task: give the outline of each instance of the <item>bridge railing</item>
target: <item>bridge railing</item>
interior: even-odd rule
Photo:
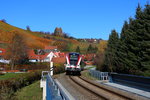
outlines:
[[[89,70],[90,75],[100,80],[109,80],[108,73],[109,72],[102,72],[94,70]]]
[[[125,85],[128,86],[134,87],[145,91],[149,91],[150,93],[150,77],[139,76],[127,74],[122,74],[114,73],[110,73],[112,80],[112,82]]]
[[[69,100],[69,99],[65,93],[61,88],[55,81],[51,76],[49,72],[48,75],[45,77],[47,77],[46,82],[46,100]]]

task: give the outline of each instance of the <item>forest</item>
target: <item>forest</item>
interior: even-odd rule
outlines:
[[[150,76],[150,5],[148,4],[146,4],[144,9],[141,8],[140,4],[138,4],[138,6],[136,9],[136,13],[134,18],[132,18],[130,17],[128,21],[125,21],[121,31],[120,35],[117,33],[115,29],[111,31],[111,33],[109,36],[108,45],[107,43],[107,48],[104,54],[101,53],[97,55],[97,58],[100,60],[96,60],[97,69],[103,71],[113,72],[131,74],[147,76]]]

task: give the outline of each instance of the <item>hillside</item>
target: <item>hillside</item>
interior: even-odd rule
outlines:
[[[0,21],[0,40],[1,42],[10,43],[11,40],[14,34],[14,32],[16,32],[23,36],[25,38],[26,42],[27,43],[29,47],[34,48],[42,48],[46,45],[50,45],[51,41],[51,40],[46,39],[42,38],[42,36],[43,35],[32,32],[27,31],[13,26],[6,23]]]
[[[14,33],[18,32],[17,33],[23,36],[26,41],[27,45],[31,48],[36,49],[40,48],[44,48],[44,46],[49,45],[59,46],[58,47],[58,49],[63,51],[74,52],[76,50],[77,46],[79,46],[82,53],[85,53],[90,43],[86,42],[80,42],[75,39],[71,39],[58,36],[53,36],[49,34],[43,34],[39,32],[34,32],[25,30],[11,25],[7,23],[5,23],[1,21],[0,22],[0,47],[4,47],[3,48],[7,47],[6,45],[11,42],[12,38],[14,34]],[[100,46],[97,44],[91,44],[94,46]]]
[[[68,43],[72,43],[74,44],[78,43],[78,41],[70,39],[66,39],[61,37],[59,37],[48,35],[50,37],[49,39],[45,38],[44,39],[45,34],[41,34],[40,32],[33,32],[22,29],[0,21],[0,41],[5,43],[6,45],[6,43],[10,43],[11,40],[14,34],[14,32],[16,32],[23,36],[25,38],[26,42],[30,48],[44,48],[45,45],[53,45],[53,44],[55,45],[56,44],[57,46],[56,42],[64,43],[64,42]],[[0,46],[4,47],[4,44],[3,43],[0,43]]]

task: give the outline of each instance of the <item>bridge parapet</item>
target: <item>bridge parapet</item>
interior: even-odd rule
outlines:
[[[61,90],[61,88],[57,82],[51,77],[50,72],[51,71],[42,71],[42,73],[40,87],[43,88],[43,100],[71,100],[69,98],[63,90],[62,88]]]

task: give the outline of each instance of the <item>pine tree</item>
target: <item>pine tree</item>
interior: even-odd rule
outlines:
[[[77,46],[76,51],[78,53],[80,53],[80,48],[81,47]]]
[[[140,34],[139,32],[139,36],[143,37],[142,38],[141,41],[140,45],[141,43],[140,48],[141,48],[140,51],[140,56],[139,54],[140,60],[141,70],[144,71],[146,71],[148,74],[150,71],[150,6],[147,2],[147,5],[146,5],[144,10],[142,16],[140,16],[141,21],[140,19],[141,26],[144,26],[140,28],[143,30],[139,31],[144,34]]]
[[[127,20],[126,22],[125,20],[120,36],[121,34],[120,39],[118,42],[118,53],[117,51],[118,57],[118,61],[119,63],[117,67],[116,72],[122,72],[127,73],[128,71],[128,65],[126,64],[127,60],[127,50],[128,52],[126,41],[128,33],[127,35],[126,33],[129,27]]]
[[[118,46],[118,44],[119,38],[118,33],[114,30],[113,29],[109,37],[108,43],[107,47],[108,46],[106,50],[105,56],[104,65],[105,68],[103,69],[108,69],[106,70],[112,72],[116,71],[116,67],[118,64],[117,56]]]
[[[150,31],[148,31],[150,26],[150,16],[148,19],[148,17],[150,14],[150,12],[148,15],[147,11],[148,5],[146,9],[145,7],[144,13],[142,10],[139,4],[136,10],[135,20],[134,18],[134,20],[130,18],[128,28],[126,23],[126,25],[124,23],[124,27],[123,27],[120,40],[121,40],[120,51],[123,51],[120,56],[124,56],[123,57],[123,59],[121,59],[120,64],[121,62],[124,67],[124,69],[128,70],[130,74],[131,73],[134,74],[141,73],[141,71],[148,70],[149,70],[150,61],[149,57],[150,52],[148,52],[150,41],[150,34],[149,36]],[[125,29],[126,31],[123,30]],[[126,30],[125,27],[126,26]],[[122,57],[118,57],[120,58]],[[126,51],[128,52],[125,52]]]
[[[92,53],[93,48],[91,44],[90,44],[87,50],[87,53]]]

